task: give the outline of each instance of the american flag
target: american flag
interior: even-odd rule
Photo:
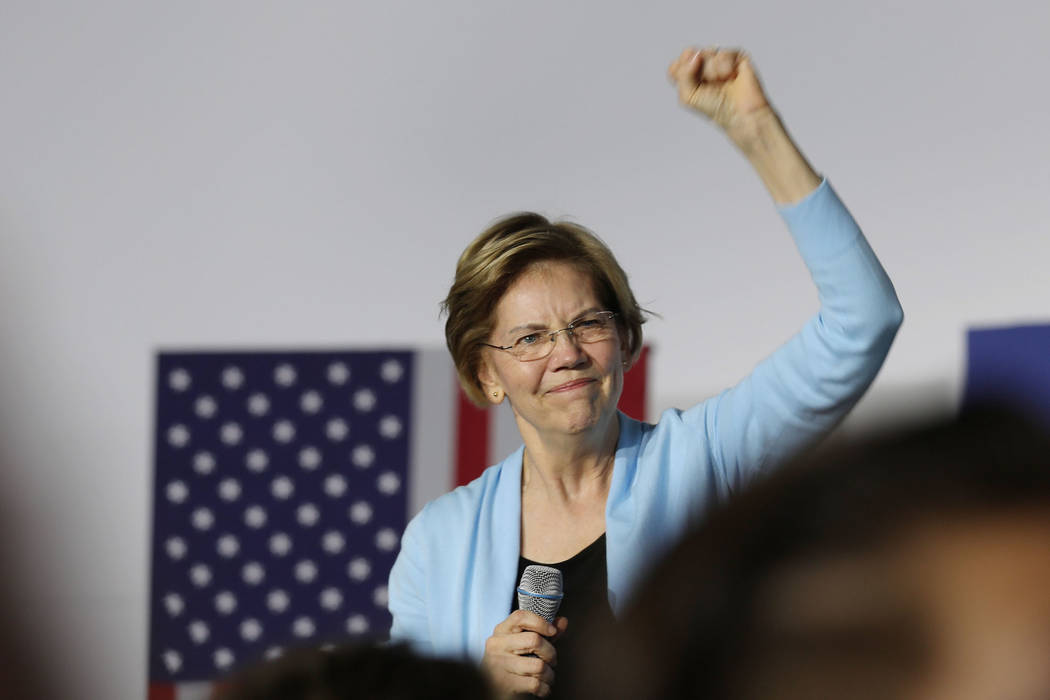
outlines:
[[[390,626],[386,584],[404,526],[425,502],[472,478],[521,444],[510,409],[482,410],[473,407],[458,389],[452,365],[445,350],[331,352],[161,352],[157,357],[154,507],[150,609],[149,700],[188,700],[209,697],[213,681],[242,666],[278,655],[288,647],[386,636]],[[621,409],[644,419],[646,354],[626,377]]]
[[[1050,427],[1050,324],[1025,325],[969,329],[967,336],[967,366],[963,404],[968,405],[984,402],[993,402],[1007,405]]]

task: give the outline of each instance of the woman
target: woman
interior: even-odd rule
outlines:
[[[391,634],[429,652],[478,659],[500,693],[528,692],[546,697],[574,657],[558,639],[572,623],[619,612],[645,568],[670,546],[699,511],[728,494],[755,473],[776,464],[827,432],[856,402],[877,373],[902,317],[892,286],[846,209],[798,151],[770,106],[746,55],[734,51],[687,49],[668,69],[682,102],[717,123],[751,163],[784,215],[821,295],[821,312],[738,385],[688,410],[667,410],[655,426],[634,421],[616,410],[624,375],[642,347],[641,313],[623,273],[603,244],[578,226],[551,224],[537,215],[510,216],[483,233],[463,252],[447,302],[446,336],[464,388],[476,401],[511,404],[524,446],[470,484],[432,502],[408,525],[390,580]],[[527,611],[512,611],[516,576],[528,561],[565,566],[565,603],[554,625]]]

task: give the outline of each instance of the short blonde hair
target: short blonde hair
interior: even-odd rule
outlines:
[[[462,388],[474,403],[483,407],[489,405],[478,377],[481,360],[481,344],[487,341],[494,325],[494,311],[501,298],[518,276],[532,264],[545,261],[562,261],[575,265],[592,279],[601,303],[606,310],[615,312],[619,330],[626,340],[624,345],[631,361],[637,359],[643,344],[642,326],[645,312],[636,301],[625,274],[610,250],[594,233],[579,225],[564,221],[552,222],[537,213],[521,212],[499,219],[471,242],[461,255],[457,264],[455,278],[442,307],[447,316],[445,331],[447,345],[454,361]]]

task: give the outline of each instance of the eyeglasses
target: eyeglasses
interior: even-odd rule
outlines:
[[[607,340],[615,334],[616,328],[613,318],[618,314],[610,311],[599,311],[584,315],[571,323],[565,328],[553,331],[544,330],[531,332],[516,339],[511,345],[502,346],[485,343],[480,344],[496,349],[506,351],[520,361],[530,361],[545,358],[551,353],[556,343],[558,333],[566,332],[580,343],[593,343]]]

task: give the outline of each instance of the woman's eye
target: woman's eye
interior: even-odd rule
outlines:
[[[575,329],[598,327],[602,325],[602,321],[597,318],[586,318],[577,321],[572,324]]]
[[[540,340],[540,334],[535,334],[535,333],[520,337],[515,344],[521,346],[534,344]]]

